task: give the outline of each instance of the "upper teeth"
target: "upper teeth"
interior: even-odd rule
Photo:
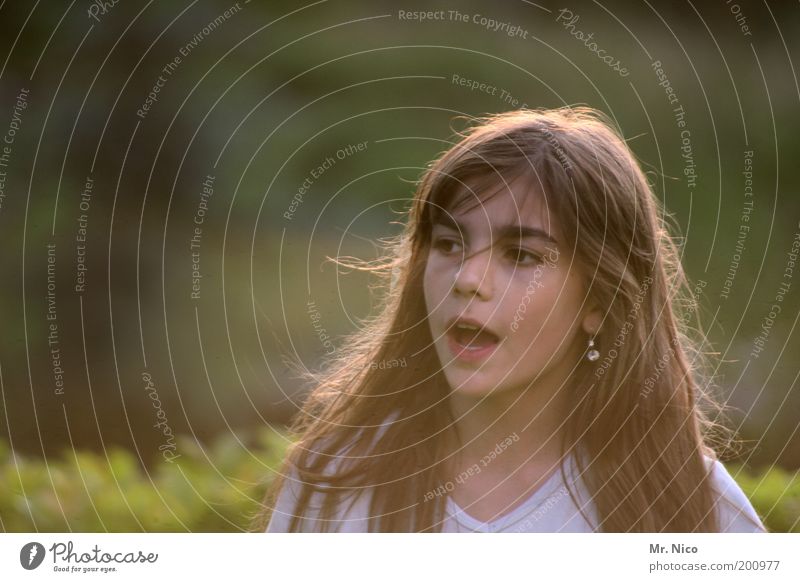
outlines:
[[[481,329],[477,326],[470,324],[462,323],[458,323],[458,327],[466,329],[475,330]]]

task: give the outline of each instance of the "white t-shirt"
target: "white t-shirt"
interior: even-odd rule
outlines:
[[[525,533],[532,532],[594,532],[598,521],[595,510],[581,479],[577,478],[577,469],[571,456],[565,463],[565,472],[578,501],[577,505],[569,493],[560,470],[556,470],[534,493],[511,511],[489,522],[484,522],[471,516],[467,509],[461,509],[448,494],[442,533],[481,532]],[[752,533],[765,531],[763,524],[741,489],[721,462],[706,457],[707,466],[713,465],[711,479],[716,496],[715,506],[719,512],[721,533],[745,532]],[[368,526],[370,488],[345,495],[330,523],[329,532],[367,532]],[[279,493],[275,509],[266,532],[287,532],[294,512],[300,485],[293,471]],[[323,493],[313,492],[305,520],[300,521],[300,531],[306,532],[321,531],[315,517],[321,505]],[[590,522],[579,511],[580,505]]]

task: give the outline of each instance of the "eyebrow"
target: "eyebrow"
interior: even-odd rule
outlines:
[[[553,243],[554,245],[558,246],[558,241],[545,231],[539,228],[516,224],[506,224],[492,230],[497,233],[497,240],[524,238],[536,238]],[[440,225],[452,230],[463,232],[467,232],[466,227],[449,214],[444,213],[437,216],[432,219],[432,225]]]

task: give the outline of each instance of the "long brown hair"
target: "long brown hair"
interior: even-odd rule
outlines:
[[[564,448],[583,452],[575,458],[595,507],[600,530],[610,532],[709,532],[719,528],[704,456],[716,458],[708,439],[717,434],[707,412],[714,403],[708,396],[702,331],[690,324],[692,294],[681,265],[678,246],[664,225],[667,218],[634,156],[608,116],[585,106],[552,110],[519,110],[477,118],[422,174],[401,235],[390,239],[385,260],[370,263],[338,261],[380,276],[385,291],[380,312],[347,337],[319,372],[304,372],[313,390],[289,429],[293,442],[252,529],[263,531],[285,476],[292,471],[304,485],[290,528],[296,531],[313,491],[325,492],[320,518],[324,532],[344,494],[366,488],[371,491],[369,531],[441,531],[445,498],[423,502],[423,495],[447,480],[443,467],[460,444],[448,403],[449,389],[433,346],[422,292],[434,212],[451,208],[466,181],[478,192],[493,190],[485,187],[523,174],[535,175],[566,241],[572,241],[575,264],[588,281],[588,293],[605,313],[595,340],[604,357],[596,362],[582,361],[574,370],[569,383],[577,405],[570,416]],[[397,417],[376,440],[380,426],[393,412]],[[404,359],[405,367],[383,367],[375,364]],[[336,471],[325,471],[333,459],[340,461]]]

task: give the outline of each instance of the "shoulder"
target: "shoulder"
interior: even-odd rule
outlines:
[[[297,471],[293,466],[285,477],[275,502],[266,531],[268,533],[282,533],[289,532],[291,521],[295,514],[296,507],[302,485],[298,478]]]
[[[705,456],[706,467],[710,472],[710,482],[715,495],[715,505],[720,521],[720,532],[727,533],[750,533],[765,532],[766,530],[755,510],[745,494],[722,463],[718,460]]]
[[[292,519],[297,512],[297,504],[304,486],[295,467],[291,467],[278,494],[269,524],[265,531],[269,533],[288,532]],[[367,492],[360,490],[343,495],[339,506],[329,528],[333,531],[367,531],[369,496]],[[324,492],[315,491],[311,494],[306,511],[300,525],[300,531],[318,531],[318,516],[324,500]],[[341,456],[333,457],[325,469],[324,474],[334,474],[347,458],[346,454],[352,447],[354,442],[340,450]],[[380,439],[394,420],[399,416],[399,412],[392,412],[379,427],[373,443]]]
[[[334,513],[328,520],[328,527],[330,532],[358,532],[367,530],[369,498],[362,490],[343,494]],[[277,497],[266,531],[268,533],[289,533],[292,520],[298,513],[298,501],[302,492],[303,482],[299,479],[296,469],[292,468],[286,477]],[[325,493],[314,490],[310,496],[299,523],[298,532],[322,532],[322,519],[320,515],[324,499]]]

